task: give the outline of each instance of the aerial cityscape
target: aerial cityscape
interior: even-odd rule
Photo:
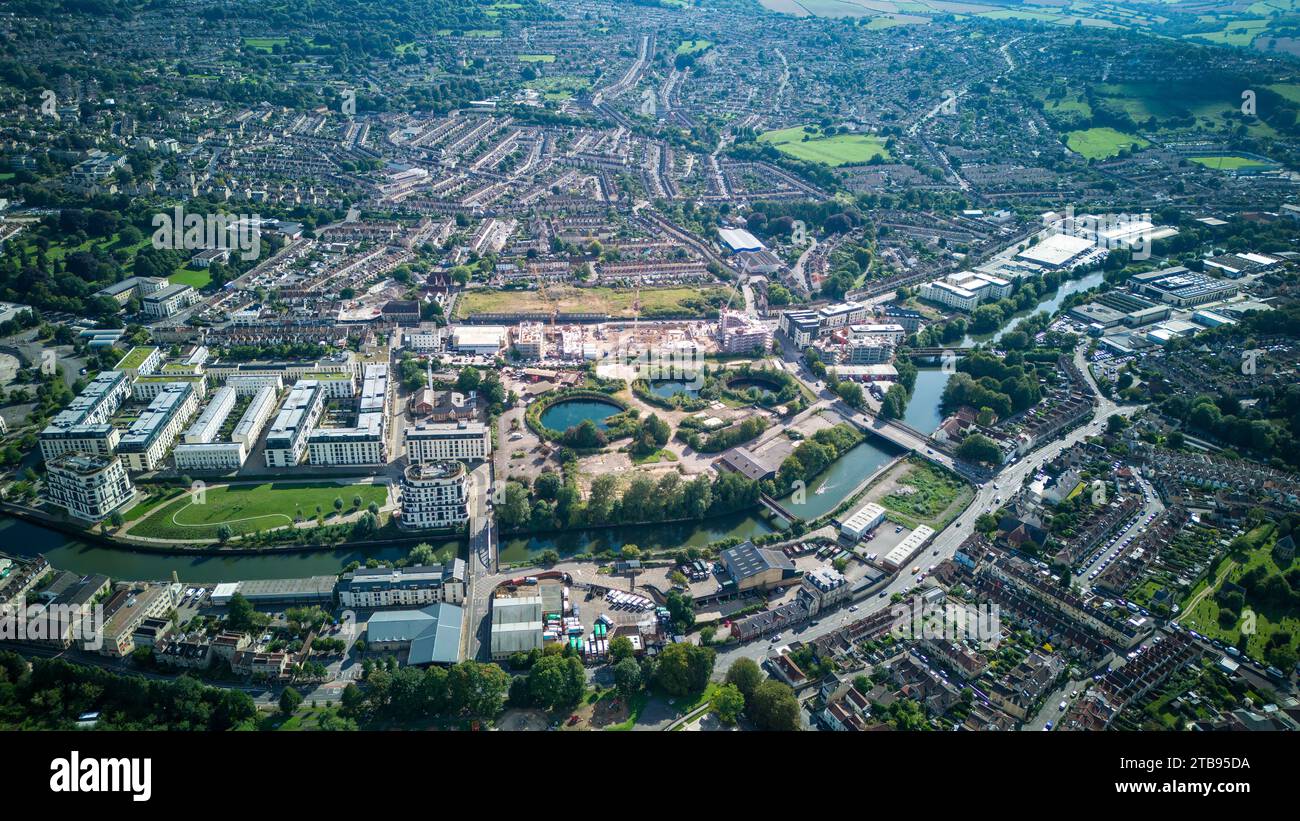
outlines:
[[[24,0],[0,6],[0,730],[405,730],[781,732],[942,731],[1292,731],[1300,729],[1300,377],[1300,9],[1295,0],[318,0],[273,4],[208,0]]]

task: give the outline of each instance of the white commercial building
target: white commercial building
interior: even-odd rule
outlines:
[[[408,460],[413,464],[451,460],[486,460],[491,452],[491,435],[488,427],[480,422],[463,422],[422,424],[407,427],[405,431],[405,443]]]
[[[499,591],[492,599],[491,648],[491,658],[498,660],[520,652],[524,653],[541,648],[543,639],[542,600],[540,595],[522,592],[512,595]]]
[[[458,353],[485,356],[495,356],[501,349],[508,335],[507,329],[503,326],[487,326],[463,325],[457,327],[452,334],[452,346]]]
[[[134,489],[119,457],[66,452],[47,461],[46,492],[52,503],[65,509],[73,517],[94,522],[102,521],[134,498]]]
[[[901,542],[888,552],[882,560],[882,564],[891,571],[899,570],[919,552],[930,537],[934,535],[934,530],[929,527],[922,525],[915,529]]]
[[[1076,266],[1092,260],[1104,258],[1107,252],[1097,247],[1092,239],[1061,233],[1052,233],[1041,241],[1019,252],[1016,257],[1053,269],[1062,269]]]
[[[887,510],[878,504],[869,502],[860,507],[841,524],[841,534],[854,540],[861,539],[864,535],[874,529],[885,520]]]
[[[343,608],[410,607],[437,603],[460,604],[466,599],[466,565],[463,559],[457,558],[444,565],[419,565],[402,568],[361,568],[345,574],[335,588]]]

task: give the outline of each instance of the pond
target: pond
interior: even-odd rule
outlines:
[[[766,380],[748,377],[744,377],[728,381],[728,389],[746,394],[751,389],[755,389],[759,397],[766,397],[776,395],[776,385]]]
[[[601,431],[607,428],[605,421],[610,416],[620,413],[622,409],[614,403],[595,399],[571,399],[558,402],[548,408],[541,414],[540,421],[545,427],[562,432],[587,420],[593,421]]]
[[[699,392],[699,385],[696,380],[676,379],[665,379],[663,380],[656,380],[648,383],[649,392],[657,397],[669,399],[676,395],[691,397],[697,396]]]

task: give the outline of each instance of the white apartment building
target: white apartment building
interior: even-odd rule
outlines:
[[[278,387],[267,385],[257,389],[231,434],[231,441],[243,444],[246,450],[251,451],[261,431],[274,412],[276,395]],[[233,386],[228,383],[227,387],[233,387],[238,394],[241,386]]]
[[[177,439],[189,420],[197,410],[199,399],[198,394],[193,385],[187,382],[178,382],[166,386],[120,438],[117,450],[129,469],[136,471],[151,471],[160,463]]]
[[[405,443],[408,460],[413,464],[451,460],[486,460],[491,452],[491,437],[489,429],[482,423],[461,421],[452,423],[433,423],[408,426],[405,431]]]
[[[76,453],[65,453],[47,461],[46,491],[51,502],[77,518],[93,522],[102,521],[118,509],[128,504],[134,497],[134,488],[119,457]]]
[[[969,312],[978,306],[980,300],[978,294],[944,281],[940,280],[924,283],[921,287],[919,293],[920,297],[958,310]]]
[[[767,351],[771,344],[772,332],[765,324],[749,316],[744,311],[723,311],[719,319],[718,336],[720,350],[725,353],[741,353],[750,352],[756,349]]]
[[[547,354],[547,345],[545,337],[544,326],[539,322],[523,322],[515,329],[514,334],[513,345],[523,359],[540,360],[545,358]]]
[[[237,396],[233,388],[223,386],[214,393],[211,400],[197,419],[184,434],[184,443],[189,444],[199,444],[212,442],[217,436],[236,403]]]
[[[43,459],[48,460],[62,453],[79,452],[110,455],[117,446],[119,434],[108,422],[131,391],[130,379],[122,371],[105,371],[97,375],[67,407],[55,416],[41,433],[39,439]]]
[[[265,458],[267,467],[290,467],[298,464],[306,451],[308,436],[317,423],[324,409],[324,393],[318,382],[311,380],[301,380],[295,383],[276,416],[266,437]]]
[[[347,608],[408,607],[438,603],[461,604],[466,598],[466,568],[464,560],[457,558],[444,565],[420,565],[403,568],[360,568],[344,575],[336,587],[341,606]]]
[[[151,400],[155,398],[169,385],[180,383],[187,383],[193,386],[199,399],[203,399],[207,392],[207,384],[204,376],[194,375],[164,375],[150,375],[137,377],[132,384],[132,397],[137,400]]]
[[[308,439],[309,462],[314,465],[363,465],[384,464],[388,462],[387,441],[387,415],[389,392],[388,366],[384,364],[369,364],[365,368],[361,394],[358,400],[358,413],[355,426],[345,428],[323,428],[312,431]]]
[[[176,469],[183,471],[230,471],[239,469],[247,458],[248,452],[243,442],[207,442],[205,443],[183,443],[176,446],[173,452]]]
[[[264,388],[270,388],[274,394],[283,388],[283,381],[279,373],[262,373],[258,374],[248,374],[228,377],[225,381],[225,385],[234,388],[238,396],[256,395]]]
[[[175,315],[199,300],[199,293],[189,285],[179,284],[173,284],[144,297],[142,301],[142,308],[146,316],[157,318],[165,318]]]
[[[468,472],[462,463],[455,461],[410,464],[405,470],[401,503],[401,527],[412,529],[443,529],[457,526],[469,519],[468,505],[470,486]]]
[[[1011,282],[988,273],[971,271],[962,271],[922,285],[920,291],[920,297],[963,311],[972,311],[980,302],[998,300],[1010,295],[1012,288]]]

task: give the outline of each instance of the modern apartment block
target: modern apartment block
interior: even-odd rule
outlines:
[[[469,479],[468,472],[462,463],[455,461],[410,464],[406,469],[402,486],[401,523],[403,528],[418,529],[450,528],[468,520]]]
[[[163,360],[162,348],[154,347],[135,346],[122,357],[114,368],[125,373],[132,377],[155,373]]]
[[[48,460],[62,453],[75,452],[109,455],[113,453],[119,438],[116,431],[108,422],[131,391],[130,379],[122,371],[106,371],[98,374],[66,408],[54,417],[40,435],[39,440],[43,459]]]
[[[466,565],[463,559],[456,558],[444,565],[420,565],[402,568],[360,568],[344,575],[335,589],[343,608],[407,607],[439,603],[461,604],[466,598]]]
[[[131,471],[152,471],[167,454],[198,407],[199,396],[193,385],[186,382],[167,385],[133,423],[119,441],[117,451]]]
[[[537,322],[522,322],[513,332],[513,345],[523,359],[532,360],[545,359],[547,352],[547,346],[544,326]]]
[[[324,392],[316,380],[300,380],[294,385],[275,418],[266,437],[265,458],[267,467],[293,467],[301,461],[306,451],[309,434],[319,420],[324,408]]]
[[[387,418],[389,385],[388,366],[383,364],[370,364],[365,367],[361,395],[357,400],[358,410],[355,426],[343,428],[319,428],[311,432],[308,438],[309,462],[314,465],[382,465],[388,462],[388,431]]]
[[[922,298],[964,311],[972,311],[982,302],[1001,299],[1011,294],[1012,286],[1009,281],[983,272],[963,271],[922,285],[919,293]]]
[[[46,492],[52,503],[65,509],[71,516],[91,522],[102,521],[134,498],[134,488],[120,458],[95,454],[65,453],[47,461]]]
[[[154,318],[165,318],[175,315],[199,300],[199,293],[189,285],[177,284],[172,284],[158,291],[149,294],[142,299],[142,307],[145,315]]]
[[[720,350],[725,353],[748,353],[757,349],[766,352],[770,347],[772,335],[771,330],[763,323],[751,317],[743,311],[723,311],[719,321],[718,337]]]
[[[408,460],[413,464],[451,460],[486,460],[491,452],[491,431],[482,423],[461,421],[454,423],[437,423],[408,426],[405,431],[405,441]]]
[[[254,446],[257,436],[274,409],[275,391],[269,387],[261,388],[247,406],[227,441],[219,441],[218,437],[236,403],[239,391],[229,384],[219,389],[199,419],[186,431],[185,442],[177,445],[173,453],[177,470],[210,471],[232,471],[241,467]]]

